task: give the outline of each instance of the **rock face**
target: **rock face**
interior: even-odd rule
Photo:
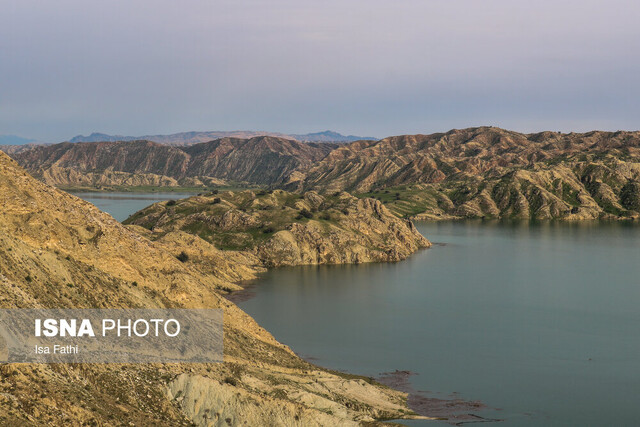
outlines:
[[[197,186],[222,185],[226,181],[259,184],[270,184],[284,180],[294,169],[306,167],[326,156],[336,144],[305,143],[274,137],[263,136],[249,139],[225,138],[184,147],[170,146],[148,141],[80,143],[64,143],[47,146],[40,146],[13,154],[15,159],[33,175],[51,185],[73,187],[135,186]]]
[[[259,257],[269,266],[312,264],[334,264],[399,261],[405,259],[418,249],[429,247],[430,243],[418,232],[410,221],[399,220],[394,216],[378,201],[371,199],[359,200],[353,197],[343,196],[340,211],[335,208],[333,212],[338,218],[331,218],[331,208],[327,207],[319,215],[320,221],[311,220],[305,223],[293,223],[282,230],[274,233],[273,237],[257,247]],[[327,222],[335,221],[335,224],[322,224],[322,219],[328,217]],[[306,198],[315,193],[305,193]]]
[[[209,176],[230,181],[250,182],[256,184],[268,185],[282,181],[294,170],[298,168],[305,168],[325,157],[337,145],[325,143],[304,143],[280,138],[268,137],[260,137],[248,139],[226,138],[201,144],[185,147],[184,151],[192,157],[187,169],[189,176]]]
[[[167,233],[155,243],[144,236],[145,230],[125,227],[87,202],[35,180],[5,155],[0,153],[0,302],[3,308],[90,308],[147,307],[222,308],[224,312],[224,364],[153,364],[98,364],[47,365],[5,364],[0,367],[0,425],[120,425],[124,422],[135,425],[240,425],[246,420],[261,420],[263,425],[312,425],[314,421],[326,425],[349,425],[355,422],[406,416],[406,395],[363,380],[325,371],[301,360],[238,308],[219,294],[234,286],[234,281],[255,277],[257,257],[244,253],[221,252],[201,239],[182,233]],[[178,247],[190,252],[189,260],[179,261],[176,257]]]
[[[193,234],[221,249],[245,251],[258,257],[266,267],[289,265],[357,263],[380,261],[396,261],[404,259],[417,250],[431,245],[418,231],[410,221],[400,219],[390,213],[379,200],[359,199],[344,192],[322,196],[314,192],[308,192],[302,195],[276,190],[275,191],[210,193],[178,201],[157,203],[133,215],[124,223],[140,226],[149,230],[152,238],[164,239],[166,235],[180,231]]]
[[[378,141],[362,141],[339,147],[320,162],[291,176],[285,187],[298,190],[349,191],[383,200],[388,208],[398,215],[430,217],[465,217],[563,219],[624,218],[639,216],[632,201],[638,197],[637,183],[640,178],[640,132],[593,132],[582,134],[563,134],[550,132],[523,134],[489,127],[449,131],[445,134],[397,136]]]

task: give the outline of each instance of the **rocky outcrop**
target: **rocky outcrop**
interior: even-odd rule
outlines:
[[[430,246],[429,242],[418,232],[410,221],[398,218],[389,212],[380,201],[369,199],[358,199],[345,192],[322,196],[315,192],[308,192],[302,195],[276,190],[258,192],[246,191],[237,193],[227,192],[219,194],[211,193],[174,202],[157,203],[131,216],[126,222],[146,228],[158,239],[163,239],[169,233],[180,231],[192,233],[220,248],[239,251],[248,251],[256,256],[268,267],[288,265],[356,263],[403,260],[418,249]]]
[[[34,179],[5,155],[0,153],[0,301],[1,307],[89,308],[147,307],[220,308],[224,310],[224,364],[53,364],[49,365],[7,364],[0,366],[0,424],[5,425],[132,425],[242,425],[245,420],[271,419],[275,424],[301,425],[316,419],[325,425],[348,425],[354,422],[407,416],[406,395],[361,379],[325,371],[300,359],[237,307],[222,296],[236,281],[254,277],[261,267],[252,254],[221,252],[201,239],[180,232],[166,233],[155,242],[144,236],[150,231],[126,227],[88,203]],[[188,259],[177,260],[178,250],[189,252]]]
[[[282,230],[274,233],[273,237],[257,247],[258,256],[268,266],[315,264],[338,264],[399,261],[406,258],[418,249],[431,246],[429,242],[421,236],[410,221],[397,220],[379,201],[368,199],[358,200],[352,198],[342,215],[335,219],[337,224],[328,226],[317,221],[309,221],[305,223],[293,223]]]
[[[258,405],[250,393],[227,384],[220,384],[208,378],[190,374],[179,375],[167,386],[167,396],[178,404],[185,413],[199,425],[204,426],[230,425],[319,426],[358,426],[373,419],[386,419],[393,414],[401,413],[405,410],[401,402],[392,402],[384,392],[363,379],[337,380],[329,390],[323,386],[329,381],[336,381],[332,374],[315,373],[314,377],[302,378],[282,372],[278,382],[270,380],[268,377],[251,379],[251,385],[265,394],[264,400]],[[277,398],[287,396],[287,400]],[[350,408],[359,408],[355,412]]]

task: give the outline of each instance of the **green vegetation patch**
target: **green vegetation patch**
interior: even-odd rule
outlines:
[[[430,185],[422,185],[417,184],[409,185],[395,186],[363,193],[354,193],[355,196],[361,198],[373,198],[379,200],[395,215],[399,217],[410,217],[437,209],[439,209],[438,202],[442,196],[442,192]]]

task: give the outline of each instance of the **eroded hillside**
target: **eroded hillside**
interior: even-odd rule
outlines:
[[[243,182],[258,185],[268,185],[282,181],[298,168],[305,168],[325,157],[337,145],[326,143],[305,143],[269,136],[263,136],[247,139],[225,138],[184,147],[170,146],[144,140],[120,142],[66,143],[37,147],[14,154],[14,158],[34,176],[51,185],[62,187],[81,187],[104,188],[115,186],[137,187],[146,186],[179,186],[196,187],[220,185]]]
[[[378,261],[397,261],[405,258],[420,248],[429,247],[430,243],[418,232],[410,221],[400,219],[390,213],[379,201],[372,199],[359,199],[343,192],[322,196],[314,192],[299,194],[277,190],[273,191],[208,193],[182,200],[157,203],[135,214],[124,223],[143,227],[151,231],[150,236],[165,242],[167,233],[179,231],[193,234],[221,249],[248,251],[256,256],[268,267],[286,265],[355,263]]]
[[[285,187],[304,191],[313,189],[328,192],[343,190],[382,200],[389,209],[397,214],[432,218],[443,217],[527,218],[545,219],[552,218],[575,219],[618,218],[637,217],[640,210],[640,132],[594,132],[583,134],[565,134],[549,132],[526,134],[486,127],[451,131],[445,134],[409,135],[387,138],[380,141],[362,141],[338,148],[317,164],[292,176]]]
[[[234,281],[253,277],[257,260],[246,254],[222,253],[200,239],[199,253],[209,261],[205,265],[177,259],[171,245],[153,242],[125,227],[87,202],[35,180],[5,155],[0,153],[0,302],[3,308],[23,308],[216,307],[224,309],[224,336],[225,362],[218,364],[131,365],[123,364],[53,364],[49,365],[5,364],[0,367],[0,425],[193,425],[347,425],[407,415],[406,395],[372,383],[365,379],[327,372],[301,360],[233,304],[220,296],[219,291],[234,286]],[[166,240],[186,244],[191,236],[178,233],[164,235]]]

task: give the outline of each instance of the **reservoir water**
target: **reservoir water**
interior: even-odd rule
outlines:
[[[69,192],[72,194],[95,205],[101,210],[110,214],[117,220],[121,222],[134,213],[154,203],[165,200],[186,198],[195,195],[195,193],[177,192],[153,192],[149,193],[137,192]]]
[[[253,290],[254,297],[238,304],[278,339],[321,366],[372,376],[396,370],[412,371],[411,384],[414,389],[436,392],[426,396],[445,397],[454,392],[459,399],[480,400],[496,410],[477,412],[480,416],[505,419],[498,425],[519,426],[578,426],[638,425],[640,388],[640,227],[623,223],[540,223],[441,222],[416,224],[423,234],[438,244],[400,263],[287,268],[269,271]]]
[[[430,392],[426,396],[480,400],[493,409],[475,412],[484,417],[503,419],[500,426],[582,426],[637,425],[640,389],[640,226],[628,223],[572,223],[437,222],[416,224],[421,232],[436,245],[400,263],[285,268],[268,271],[251,290],[253,297],[237,303],[278,339],[304,357],[321,366],[371,376],[398,370],[410,371],[411,388]],[[154,201],[190,196],[190,194],[83,193],[78,195],[121,220]],[[402,422],[409,425],[434,425],[434,422]]]

